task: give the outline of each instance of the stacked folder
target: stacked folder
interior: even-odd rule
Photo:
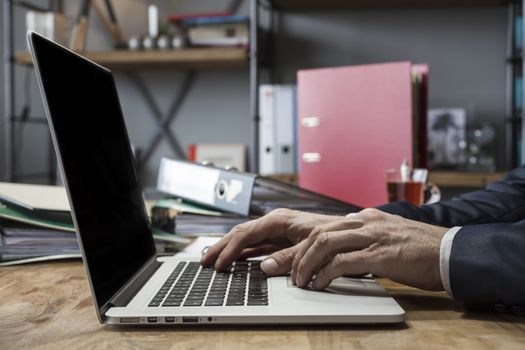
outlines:
[[[29,262],[55,259],[80,258],[80,253],[70,209],[65,189],[63,187],[22,184],[0,183],[0,266],[17,264]],[[170,252],[179,247],[175,244],[189,243],[186,239],[180,238],[155,229],[154,234],[158,252]]]

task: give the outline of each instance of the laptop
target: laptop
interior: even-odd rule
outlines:
[[[347,324],[394,323],[404,321],[404,311],[378,283],[370,278],[338,278],[324,292],[298,288],[291,283],[289,276],[267,278],[261,271],[257,260],[235,262],[224,272],[219,273],[199,265],[199,258],[158,257],[138,178],[113,76],[109,70],[33,32],[28,32],[28,41],[45,107],[54,145],[66,187],[86,272],[100,323],[127,325],[145,324],[152,325],[277,324]]]

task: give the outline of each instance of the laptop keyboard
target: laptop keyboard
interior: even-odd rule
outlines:
[[[268,296],[267,277],[261,270],[258,262],[243,261],[234,263],[223,272],[217,272],[210,268],[203,268],[199,262],[180,262],[173,271],[151,301],[149,307],[209,306],[268,306]]]

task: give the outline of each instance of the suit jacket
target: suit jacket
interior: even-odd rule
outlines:
[[[397,202],[378,207],[384,211],[410,219],[446,227],[463,226],[454,237],[449,263],[450,286],[454,298],[470,308],[486,308],[507,309],[516,313],[525,313],[525,166],[521,166],[508,174],[499,181],[490,184],[483,190],[467,193],[448,201],[417,207],[406,202]]]

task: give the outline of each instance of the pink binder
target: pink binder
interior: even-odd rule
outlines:
[[[384,175],[385,169],[399,167],[405,157],[412,165],[413,155],[413,94],[411,73],[413,65],[409,62],[392,63],[305,70],[298,71],[298,116],[299,185],[304,188],[351,203],[365,207],[380,205],[387,202],[387,195]]]

